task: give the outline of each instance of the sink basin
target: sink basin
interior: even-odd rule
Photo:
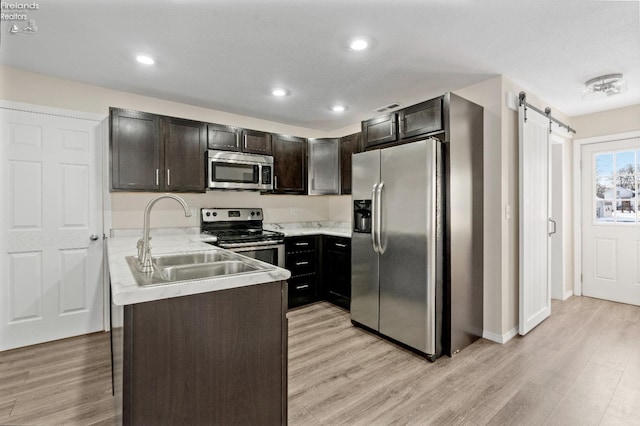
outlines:
[[[218,252],[195,252],[193,253],[187,253],[175,255],[168,255],[153,257],[152,261],[158,268],[162,269],[166,267],[175,266],[199,264],[216,262],[220,261],[229,260],[231,256],[227,254]]]
[[[252,273],[274,269],[274,267],[266,266],[261,262],[231,252],[209,251],[161,255],[152,258],[153,271],[146,273],[139,271],[137,256],[127,256],[126,260],[138,285],[143,286],[169,284],[178,282]]]
[[[168,281],[178,281],[191,280],[209,277],[214,277],[224,275],[232,275],[256,271],[260,268],[240,261],[218,261],[218,262],[181,266],[174,266],[163,268],[162,272]]]

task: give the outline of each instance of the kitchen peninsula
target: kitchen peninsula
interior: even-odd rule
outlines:
[[[196,253],[222,255],[244,260],[250,265],[265,265],[262,269],[208,278],[145,286],[139,286],[124,257],[134,255],[139,234],[126,232],[108,240],[108,253],[112,295],[112,342],[117,419],[124,424],[286,424],[287,414],[287,298],[286,280],[290,275],[289,271],[206,244],[206,238],[196,233],[181,232],[173,235],[152,235],[153,258],[179,254],[185,256]]]

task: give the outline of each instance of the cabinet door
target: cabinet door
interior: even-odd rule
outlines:
[[[443,129],[442,110],[442,98],[437,98],[407,108],[398,112],[398,117],[399,135],[400,139],[408,138],[442,130]]]
[[[272,155],[272,143],[271,134],[263,132],[251,130],[242,130],[242,152],[268,155]]]
[[[272,141],[272,145],[274,160],[274,193],[306,194],[307,188],[306,182],[307,174],[306,139],[296,137],[281,135],[273,135]]]
[[[309,193],[310,195],[331,194],[340,194],[340,186],[339,139],[309,139],[308,144]]]
[[[351,258],[350,239],[346,238],[332,237],[324,237],[323,244],[324,251],[323,258],[323,271],[324,295],[327,300],[346,309],[350,309],[351,285]]]
[[[351,194],[352,186],[352,154],[361,152],[361,132],[340,138],[340,168],[341,194]]]
[[[214,149],[232,151],[241,151],[240,136],[241,138],[242,129],[234,127],[216,124],[208,124],[208,149]]]
[[[364,148],[366,148],[385,143],[393,142],[397,140],[396,118],[396,112],[362,122],[362,129],[364,144]]]
[[[160,190],[161,186],[160,168],[163,161],[162,154],[160,132],[160,116],[148,113],[111,108],[110,115],[111,189],[116,190],[134,190],[155,191]]]
[[[194,121],[168,117],[163,119],[165,160],[164,175],[165,191],[179,191],[184,192],[188,191],[205,192],[205,155],[207,140],[207,129],[205,123]]]

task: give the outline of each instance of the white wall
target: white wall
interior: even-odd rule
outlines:
[[[572,122],[577,131],[577,135],[575,137],[580,139],[635,131],[640,129],[640,105],[631,106],[597,113],[572,117]]]
[[[326,132],[248,117],[104,88],[71,81],[8,67],[0,66],[0,99],[102,114],[107,118],[111,106],[242,127],[271,132],[289,134],[304,137],[330,137]],[[262,195],[252,192],[230,192],[214,191],[203,194],[185,194],[184,198],[194,207],[263,207],[266,222],[345,221],[350,221],[350,196],[308,196]],[[154,197],[154,193],[111,193],[112,225],[114,229],[142,227],[142,214],[147,202]],[[185,218],[178,204],[163,200],[154,207],[152,221],[154,227],[199,226],[198,217]]]
[[[526,91],[528,102],[542,109],[548,106],[552,108],[552,115],[567,124],[571,124],[570,119],[564,114],[514,82],[503,76],[499,76],[456,91],[457,94],[485,107],[484,130],[484,180],[485,184],[484,199],[484,256],[484,321],[485,337],[498,341],[505,341],[516,335],[518,323],[519,232],[518,214],[519,195],[518,152],[518,116],[517,111],[510,109],[507,102],[507,96],[517,96],[520,91]],[[564,262],[572,265],[572,256]]]

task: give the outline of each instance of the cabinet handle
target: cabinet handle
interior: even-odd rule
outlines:
[[[346,248],[348,246],[345,244],[339,243],[335,243],[335,246],[338,247],[342,248]]]
[[[309,285],[307,284],[302,285],[296,286],[296,290],[301,290],[309,287]]]
[[[241,147],[240,140],[241,136],[240,133],[236,133],[236,148],[240,148]]]
[[[296,242],[295,245],[298,246],[307,246],[310,244],[307,242]]]
[[[247,136],[246,132],[243,136],[243,144],[244,148],[247,148]]]
[[[170,186],[171,185],[170,178],[170,169],[167,169],[167,186]]]
[[[155,185],[158,186],[159,186],[159,169],[156,168],[155,173]]]
[[[274,176],[274,189],[277,189],[278,187],[278,183],[277,176]]]
[[[307,261],[303,261],[301,262],[296,262],[296,266],[302,266],[307,265],[310,263]]]
[[[404,133],[404,117],[402,117],[399,121],[399,132],[402,136]]]

